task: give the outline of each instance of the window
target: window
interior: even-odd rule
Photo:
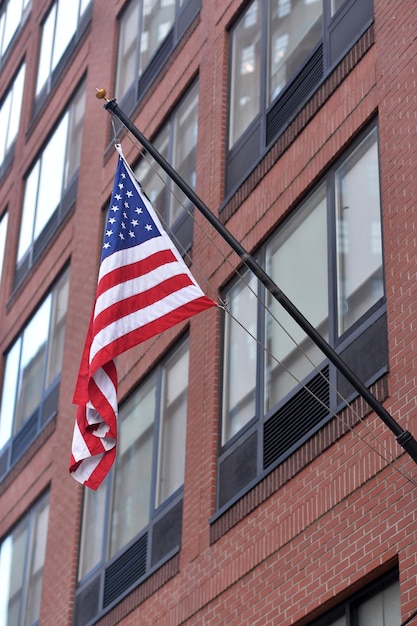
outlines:
[[[282,291],[352,368],[364,382],[372,383],[387,368],[387,340],[385,315],[377,131],[375,124],[329,172],[315,190],[287,220],[258,253],[259,261]],[[240,281],[234,283],[225,294],[231,315],[225,318],[224,341],[223,408],[222,441],[224,447],[220,462],[220,473],[224,481],[224,491],[220,480],[220,506],[244,485],[238,479],[235,486],[230,484],[226,469],[231,462],[241,463],[236,442],[240,440],[244,449],[250,446],[256,460],[257,441],[263,440],[262,463],[260,467],[252,466],[251,480],[284,458],[332,416],[325,407],[330,407],[335,411],[343,406],[339,396],[324,383],[320,372],[337,379],[337,388],[344,399],[355,394],[340,375],[336,374],[319,349],[282,307],[248,272],[244,272]],[[323,405],[301,386],[302,381],[321,401]],[[315,373],[313,363],[321,371]],[[263,427],[262,437],[257,431]]]
[[[311,624],[310,626],[347,626],[351,624],[358,626],[400,626],[401,622],[400,587],[398,579],[398,573],[394,571],[373,583],[369,585],[332,611]]]
[[[30,626],[38,622],[39,618],[47,533],[49,508],[49,494],[47,494],[35,505],[6,537],[0,542],[0,578],[2,582],[2,592],[0,598],[0,622],[5,626]]]
[[[28,15],[30,8],[31,0],[6,0],[0,9],[0,64],[12,41],[19,28]]]
[[[17,285],[37,259],[54,232],[75,202],[77,177],[80,160],[83,116],[85,104],[85,85],[83,84],[74,95],[68,108],[61,119],[39,157],[26,177],[22,216],[16,266],[15,285]]]
[[[69,271],[66,270],[6,354],[2,394],[0,406],[0,477],[19,458],[57,410],[59,382],[63,353],[66,315],[68,295],[68,283]]]
[[[192,188],[196,186],[197,113],[198,105],[198,84],[195,84],[173,113],[153,142],[158,150]],[[186,250],[191,246],[193,224],[190,213],[191,209],[190,202],[185,195],[155,163],[142,158],[135,170],[135,174],[149,197],[163,224],[180,244],[180,252]]]
[[[132,586],[179,549],[181,540],[182,488],[184,478],[188,372],[188,339],[181,344],[121,406],[119,416],[119,436],[117,458],[110,477],[95,491],[85,489],[79,567],[80,584],[76,609],[77,623],[84,623],[106,608]],[[91,585],[96,589],[97,601],[91,602]],[[104,576],[103,592],[99,582],[100,576]],[[119,579],[123,567],[123,581]]]
[[[227,192],[232,191],[284,129],[331,69],[356,41],[373,19],[373,0],[253,0],[235,24],[230,33],[229,131],[226,186]],[[333,16],[343,4],[345,8],[343,15]]]
[[[19,127],[21,109],[23,98],[23,94],[25,71],[25,63],[20,68],[5,96],[0,106],[0,174],[4,172],[12,157],[14,143],[16,139]]]
[[[2,273],[5,250],[8,219],[8,214],[6,211],[0,218],[0,284],[1,286]]]
[[[36,86],[36,97],[39,98],[41,93],[45,95],[50,91],[55,80],[55,73],[61,60],[65,58],[66,52],[71,53],[84,31],[90,15],[86,8],[91,8],[91,0],[73,0],[69,2],[65,0],[56,0],[48,14],[42,26],[42,35]]]
[[[171,54],[174,48],[200,10],[201,0],[130,0],[119,19],[119,37],[115,92],[118,99],[123,101],[124,108],[132,111],[136,103],[145,92]]]

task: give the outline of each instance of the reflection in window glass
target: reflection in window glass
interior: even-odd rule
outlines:
[[[266,271],[285,294],[326,340],[328,336],[328,292],[327,219],[326,186],[322,185],[318,190],[280,231],[266,249]],[[311,361],[318,365],[323,359],[321,352],[300,327],[276,300],[268,292],[267,297],[267,305],[270,312],[266,314],[266,337],[267,341],[265,383],[265,411],[268,412],[312,370]]]
[[[196,84],[187,94],[153,142],[158,151],[166,158],[192,188],[196,187],[196,158],[197,136],[198,84]],[[150,164],[148,160],[143,158],[135,169],[135,173],[161,219],[162,223],[170,228],[174,227],[181,220],[186,218],[188,214],[184,207],[190,204],[184,193],[169,180],[168,176]]]
[[[82,125],[85,103],[85,85],[83,84],[74,96],[68,109],[62,118],[39,158],[28,175],[26,180],[17,261],[18,266],[26,255],[30,253],[34,243],[41,234],[51,217],[57,209],[65,192],[79,168]]]
[[[119,31],[118,54],[116,81],[116,94],[120,100],[134,83],[144,72],[151,62],[160,47],[172,30],[175,21],[177,8],[176,0],[131,0],[119,19]]]
[[[369,328],[374,312],[384,313],[384,293],[377,129],[374,124],[365,138],[355,144],[338,163],[330,167],[322,182],[300,206],[280,226],[276,233],[259,251],[260,262],[274,282],[317,331],[335,348],[341,333],[351,330],[359,354],[364,349],[359,336]],[[261,301],[267,305],[267,311],[249,295],[247,288],[240,281],[225,291],[224,299],[229,302],[229,310],[259,341],[259,347],[251,346],[244,330],[226,316],[224,338],[223,417],[223,444],[247,424],[252,417],[269,418],[274,410],[281,409],[280,405],[326,359],[321,351],[286,311],[265,288],[260,287]],[[385,351],[381,344],[384,356],[379,357],[381,365],[387,363]]]
[[[225,320],[225,354],[223,392],[223,444],[227,441],[255,416],[256,363],[257,351],[257,317],[256,278],[251,274],[247,272],[228,294],[228,309],[230,313]]]
[[[36,95],[38,95],[46,84],[53,71],[57,66],[72,39],[76,32],[84,12],[90,2],[78,0],[56,0],[49,13],[42,27],[42,35],[40,55],[38,66],[38,73],[36,87]]]
[[[106,501],[106,482],[103,482],[97,490],[85,489],[84,492],[82,526],[82,532],[79,553],[79,564],[78,579],[80,580],[102,560],[103,554],[105,509]]]
[[[2,583],[2,592],[0,596],[0,623],[5,626],[30,626],[36,623],[39,618],[43,571],[45,557],[49,507],[49,495],[47,495],[35,506],[3,541],[0,546],[0,579]]]
[[[381,222],[377,133],[376,128],[368,136],[336,171],[337,258],[339,327],[338,331],[340,335],[356,322],[364,313],[384,295]]]
[[[6,0],[3,4],[0,10],[0,58],[5,54],[13,38],[24,18],[26,9],[30,3],[30,0]]]
[[[303,0],[271,0],[269,4],[269,22],[270,26],[269,49],[269,91],[266,104],[270,104],[281,91],[289,80],[302,65],[322,37],[322,0],[314,0],[307,2]]]
[[[161,404],[161,422],[160,426],[159,465],[157,485],[156,502],[156,508],[178,489],[183,484],[184,478],[187,405],[188,377],[188,350],[186,344],[182,349],[174,355],[166,365]]]
[[[42,392],[42,381],[45,358],[50,315],[51,297],[48,297],[44,302],[23,332],[21,343],[19,372],[18,376],[16,393],[17,397],[16,408],[14,418],[14,434],[18,431],[21,426],[36,408],[39,404]]]
[[[324,615],[316,621],[312,622],[312,626],[345,626],[349,625],[360,626],[400,626],[401,619],[400,587],[396,572],[391,572],[388,576],[376,583],[370,585],[367,590],[365,587],[362,592],[345,601],[330,614]]]
[[[139,17],[139,0],[134,0],[129,3],[120,20],[119,33],[119,43],[117,64],[115,94],[121,99],[135,79],[136,51]]]
[[[0,219],[0,285],[1,283],[2,271],[4,258],[6,238],[8,221],[8,213],[6,212]]]
[[[261,24],[259,0],[255,0],[248,8],[236,25],[231,34],[231,56],[232,60],[231,77],[230,112],[229,149],[233,146],[242,133],[260,111],[260,99],[261,61],[260,54]]]
[[[358,608],[358,618],[357,622],[358,626],[375,626],[396,625],[401,623],[400,587],[399,582],[395,582],[378,593],[361,603]]]
[[[37,239],[54,211],[59,204],[63,186],[63,175],[66,153],[65,149],[68,133],[68,124],[69,112],[63,118],[51,138],[42,154],[41,165],[41,169],[38,186],[36,212],[33,237]]]
[[[23,94],[25,71],[25,65],[23,64],[20,69],[7,93],[5,98],[2,103],[0,109],[0,166],[2,165],[8,152],[16,139],[19,128],[21,108],[23,99]]]
[[[44,301],[7,354],[6,358],[0,414],[0,448],[17,432],[38,407],[44,394],[48,391],[49,383],[53,381],[52,374],[58,375],[61,367],[63,350],[65,318],[68,292],[67,288],[69,271],[67,270],[59,280],[50,294]]]
[[[155,375],[148,383],[135,394],[121,407],[119,420],[120,426],[120,433],[115,470],[114,498],[111,521],[110,542],[110,555],[112,555],[125,545],[131,539],[147,524],[149,519],[152,470],[152,461],[157,382]]]
[[[140,56],[139,67],[139,76],[148,64],[158,47],[168,34],[174,22],[175,14],[175,0],[143,0],[143,6],[141,36]]]
[[[84,489],[83,515],[78,576],[80,580],[102,561],[110,558],[146,529],[157,510],[183,485],[184,477],[188,378],[189,348],[186,339],[120,407],[118,452],[113,471],[95,493],[88,489]]]

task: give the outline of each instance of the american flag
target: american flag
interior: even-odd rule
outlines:
[[[89,326],[74,395],[74,404],[78,405],[71,452],[70,472],[77,481],[96,490],[111,468],[116,455],[118,405],[117,398],[118,381],[115,360],[119,354],[197,313],[216,304],[203,294],[160,222],[152,206],[137,183],[118,146],[119,156],[104,237],[95,302]]]

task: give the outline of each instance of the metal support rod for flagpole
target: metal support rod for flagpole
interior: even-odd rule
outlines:
[[[237,254],[245,264],[261,282],[269,292],[283,307],[296,322],[344,376],[347,380],[394,434],[397,441],[417,464],[417,442],[410,432],[402,428],[349,367],[295,306],[285,295],[258,263],[210,210],[193,190],[156,149],[152,144],[137,128],[119,107],[115,99],[107,100],[105,96],[105,90],[97,90],[97,97],[106,100],[105,109],[118,118],[185,194],[193,204]]]

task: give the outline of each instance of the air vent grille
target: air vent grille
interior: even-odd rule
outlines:
[[[275,414],[264,425],[264,454],[263,459],[264,469],[266,469],[294,446],[298,442],[304,441],[309,433],[329,414],[329,399],[328,366],[321,373],[317,375]]]

